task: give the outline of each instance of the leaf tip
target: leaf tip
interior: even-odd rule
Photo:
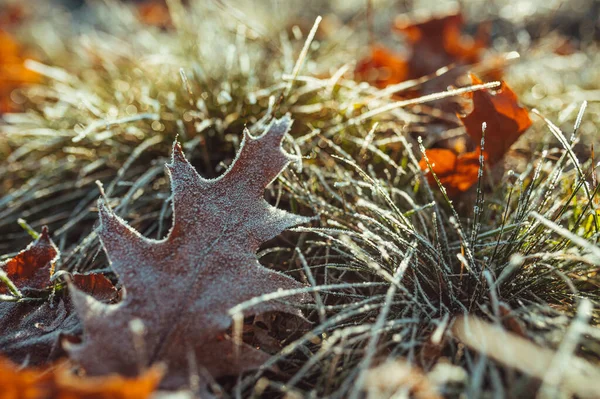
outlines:
[[[171,162],[171,164],[169,165],[173,165],[177,162],[187,162],[181,145],[177,139],[176,139],[173,144]]]
[[[290,129],[293,123],[293,121],[289,113],[287,113],[280,118],[274,120],[268,128],[265,136],[269,136],[273,138],[277,138],[281,141],[285,135]]]
[[[38,240],[41,242],[49,242],[50,240],[49,230],[47,226],[43,226],[41,230],[40,236],[39,236]]]
[[[104,226],[102,225],[113,216],[113,213],[106,203],[105,199],[101,198],[98,201],[98,210],[99,214],[100,226]]]

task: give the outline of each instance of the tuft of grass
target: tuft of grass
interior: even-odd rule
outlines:
[[[381,90],[353,80],[352,69],[358,55],[368,50],[359,19],[348,18],[332,33],[324,33],[329,16],[325,14],[320,29],[310,34],[316,15],[294,23],[297,10],[277,7],[274,18],[253,1],[252,19],[245,3],[193,2],[186,8],[177,0],[167,1],[174,27],[162,29],[141,25],[131,6],[112,1],[94,3],[83,11],[73,36],[69,13],[41,8],[17,32],[22,40],[38,47],[39,59],[26,65],[43,76],[43,82],[14,93],[26,112],[4,115],[0,127],[0,253],[7,257],[30,240],[30,234],[47,223],[63,255],[60,270],[108,270],[95,233],[96,203],[102,187],[116,212],[148,237],[163,237],[170,225],[171,211],[168,184],[163,168],[176,135],[201,176],[215,177],[234,156],[244,126],[258,132],[271,117],[289,112],[296,123],[284,146],[303,161],[283,173],[266,194],[273,203],[316,218],[314,225],[295,229],[264,247],[259,254],[263,263],[303,278],[316,301],[303,309],[313,323],[306,332],[283,319],[281,330],[273,332],[283,348],[259,372],[220,381],[222,391],[242,397],[264,394],[317,397],[358,397],[373,387],[373,371],[390,364],[401,365],[429,382],[430,388],[445,396],[533,395],[540,385],[539,377],[507,367],[498,359],[468,348],[451,332],[457,316],[477,316],[546,348],[560,351],[583,303],[592,305],[584,330],[563,358],[584,358],[597,367],[600,356],[599,314],[600,266],[597,166],[589,148],[598,120],[595,79],[598,63],[591,46],[562,59],[558,70],[543,38],[531,45],[535,49],[506,71],[508,81],[525,103],[538,109],[539,120],[506,158],[507,172],[495,171],[481,179],[474,192],[452,202],[439,187],[430,187],[418,166],[422,146],[462,133],[458,127],[438,134],[439,120],[454,121],[436,101],[498,84],[460,88],[402,101],[397,97],[420,86],[421,79]],[[285,291],[274,294],[282,300],[294,293]],[[246,302],[231,312],[243,312]],[[550,60],[539,69],[540,58]],[[405,384],[397,389],[412,392]]]

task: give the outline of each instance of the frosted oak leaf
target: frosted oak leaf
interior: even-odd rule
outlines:
[[[270,206],[264,198],[264,188],[274,180],[289,163],[292,158],[281,149],[281,141],[293,122],[288,115],[272,122],[260,137],[252,137],[246,129],[239,152],[232,165],[222,176],[212,180],[202,178],[186,159],[179,144],[174,144],[171,163],[166,165],[172,187],[173,225],[166,238],[159,240],[145,238],[115,214],[101,200],[99,204],[100,222],[99,236],[113,268],[125,288],[124,298],[120,303],[112,305],[103,304],[77,290],[73,290],[73,299],[84,326],[83,343],[67,345],[70,356],[85,368],[89,375],[101,375],[115,372],[129,376],[137,375],[146,367],[156,362],[166,362],[168,370],[161,386],[166,389],[187,385],[194,366],[199,370],[200,385],[204,388],[211,378],[236,374],[259,367],[268,357],[265,353],[244,344],[237,348],[225,333],[233,322],[227,311],[237,304],[255,297],[282,289],[301,288],[301,284],[292,278],[261,266],[255,254],[260,245],[288,228],[311,220]],[[293,306],[272,301],[260,303],[246,312],[245,316],[277,311],[301,315]],[[296,295],[289,298],[288,303],[310,301],[309,295]],[[143,328],[131,329],[132,323]]]

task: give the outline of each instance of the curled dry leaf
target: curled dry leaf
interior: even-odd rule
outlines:
[[[19,369],[16,365],[5,359],[0,358],[0,399],[134,399],[143,399],[149,397],[155,390],[159,383],[163,373],[161,367],[155,367],[147,370],[137,378],[125,378],[115,375],[104,377],[86,378],[73,375],[65,365],[46,369]]]
[[[63,291],[57,291],[51,279],[55,263],[61,255],[49,236],[48,229],[44,227],[39,237],[25,249],[12,258],[0,263],[0,269],[8,280],[18,291],[19,297],[10,290],[7,284],[0,282],[0,292],[5,300],[0,302],[0,350],[3,354],[20,363],[42,364],[61,355],[60,340],[61,335],[73,335],[80,331],[80,326],[77,318],[73,311],[70,299]],[[112,300],[117,291],[104,276],[96,274],[75,275],[74,279],[77,286],[102,300]]]
[[[527,110],[519,105],[516,95],[503,81],[500,88],[495,92],[484,90],[468,93],[468,97],[472,98],[473,109],[467,116],[458,116],[465,126],[466,131],[474,146],[479,147],[476,151],[458,154],[448,149],[427,149],[426,153],[433,170],[446,189],[449,196],[454,197],[467,190],[477,182],[480,165],[479,157],[482,134],[482,123],[486,123],[484,154],[485,164],[493,165],[500,161],[508,150],[531,125],[531,120]],[[472,73],[471,78],[474,85],[484,83]],[[428,167],[424,157],[420,162],[421,169],[427,171]],[[431,184],[435,184],[435,180],[432,174],[428,173],[428,180]]]
[[[281,142],[292,122],[288,115],[271,123],[262,136],[253,138],[247,130],[236,158],[225,174],[213,180],[203,179],[186,159],[179,144],[174,144],[171,164],[167,165],[172,187],[173,225],[167,237],[161,240],[152,240],[144,237],[116,215],[100,200],[100,223],[99,236],[113,268],[125,288],[123,301],[114,305],[105,305],[76,289],[72,290],[75,305],[84,325],[83,343],[67,347],[70,356],[92,375],[103,375],[115,372],[130,376],[137,375],[140,369],[157,362],[167,363],[168,371],[162,386],[166,388],[180,387],[187,384],[196,367],[199,371],[200,387],[205,388],[210,379],[226,375],[234,375],[259,366],[269,357],[264,353],[243,343],[236,345],[225,333],[233,324],[228,312],[233,306],[250,299],[282,289],[301,288],[301,284],[285,275],[260,266],[255,254],[260,245],[288,228],[311,220],[273,207],[264,200],[264,189],[291,161],[281,148]],[[244,316],[255,315],[271,311],[280,311],[300,315],[299,311],[290,305],[268,300],[250,308]],[[292,302],[310,301],[309,295],[296,295],[287,299]]]
[[[47,227],[43,227],[42,231],[39,237],[25,249],[18,253],[15,257],[0,263],[0,268],[19,290],[28,289],[41,290],[51,286],[50,278],[53,272],[54,265],[59,256],[59,251],[50,238]],[[0,294],[7,295],[11,293],[7,284],[0,284]]]
[[[441,399],[442,397],[434,381],[431,381],[423,371],[406,361],[401,359],[394,361],[388,361],[377,366],[367,371],[365,386],[366,395],[367,399],[380,399],[396,397],[397,394],[401,392],[409,393],[409,396],[419,399]]]
[[[532,123],[527,110],[519,105],[516,94],[503,81],[500,88],[496,91],[484,90],[468,93],[473,103],[473,109],[467,116],[459,116],[465,127],[466,131],[477,146],[480,142],[482,135],[482,125],[485,121],[487,126],[485,134],[485,150],[491,164],[498,162],[523,133],[530,127]],[[484,83],[477,76],[470,74],[473,85]]]

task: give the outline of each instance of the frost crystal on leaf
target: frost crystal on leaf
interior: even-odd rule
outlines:
[[[68,345],[70,356],[81,364],[89,374],[98,375],[116,372],[126,375],[136,375],[149,365],[158,362],[166,362],[168,371],[162,386],[168,388],[186,385],[190,378],[190,364],[197,365],[202,387],[209,382],[208,374],[214,378],[226,375],[234,375],[260,366],[268,355],[245,344],[237,348],[224,332],[233,324],[227,310],[243,301],[282,289],[302,288],[300,283],[289,277],[261,266],[255,255],[259,246],[288,228],[311,220],[273,207],[264,200],[264,189],[292,160],[281,148],[281,142],[292,122],[288,115],[272,122],[261,137],[253,137],[246,131],[237,157],[225,174],[213,180],[203,179],[186,159],[179,144],[174,144],[171,163],[166,166],[171,179],[173,200],[173,225],[166,238],[159,240],[147,239],[128,225],[100,201],[100,239],[111,263],[126,291],[122,302],[112,305],[103,304],[73,288],[73,299],[84,326],[84,338],[82,344]],[[246,316],[272,311],[280,311],[301,315],[294,307],[272,301],[261,303],[250,309]],[[137,319],[144,324],[143,334],[131,332],[130,322]],[[309,295],[297,295],[289,299],[296,302],[310,301]]]

